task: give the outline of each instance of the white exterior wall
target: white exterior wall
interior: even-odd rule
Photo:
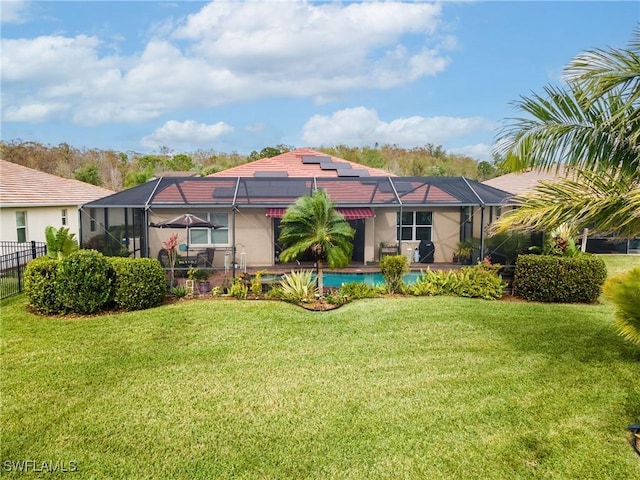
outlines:
[[[18,241],[17,235],[16,212],[26,212],[26,241],[46,242],[45,233],[45,228],[50,225],[56,228],[65,227],[69,228],[70,233],[74,233],[79,239],[79,217],[77,204],[68,206],[40,207],[3,207],[0,211],[0,240],[5,241]],[[67,209],[67,224],[62,226],[62,210]]]

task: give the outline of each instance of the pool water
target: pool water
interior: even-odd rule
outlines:
[[[323,283],[325,287],[340,287],[342,284],[355,282],[360,283],[364,283],[373,286],[385,283],[381,273],[347,273],[325,272],[323,275]],[[420,272],[415,271],[409,273],[404,276],[404,281],[408,284],[415,283],[416,279],[420,276]],[[277,281],[282,277],[278,276],[274,276],[264,275],[263,280]]]
[[[360,283],[364,283],[373,286],[380,284],[384,284],[384,279],[381,273],[323,273],[323,283],[325,287],[340,287],[342,284],[355,282]],[[404,281],[408,284],[415,283],[416,279],[420,276],[420,272],[410,272],[404,276]]]

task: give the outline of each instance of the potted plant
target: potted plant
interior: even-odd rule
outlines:
[[[473,244],[472,240],[466,240],[458,243],[456,248],[453,253],[453,263],[471,264],[473,253]]]
[[[210,283],[208,279],[209,278],[209,274],[206,270],[190,267],[187,273],[187,275],[192,287],[191,288],[195,290],[195,284],[198,283],[198,289],[201,294],[208,293],[211,289]]]

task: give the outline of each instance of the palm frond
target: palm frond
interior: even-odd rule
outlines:
[[[575,179],[564,179],[558,182],[541,182],[533,193],[514,197],[517,208],[504,214],[490,228],[490,234],[504,233],[509,230],[543,231],[555,228],[565,223],[572,224],[578,229],[589,228],[593,233],[612,234],[622,238],[631,238],[640,235],[640,182],[631,176],[623,177],[611,174],[580,171]]]

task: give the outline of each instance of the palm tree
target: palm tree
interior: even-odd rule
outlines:
[[[492,234],[502,233],[512,229],[519,230],[544,231],[565,224],[571,225],[577,231],[588,227],[592,233],[613,234],[622,238],[632,238],[640,235],[640,183],[626,175],[615,176],[608,173],[598,173],[582,171],[574,178],[568,178],[555,182],[542,182],[535,188],[533,193],[516,196],[513,201],[519,207],[506,213],[493,223],[490,230]]]
[[[278,241],[287,246],[280,254],[281,261],[286,262],[296,260],[309,251],[317,262],[318,270],[318,288],[321,296],[323,293],[322,265],[325,260],[331,268],[341,268],[347,266],[350,262],[353,250],[353,239],[355,232],[341,214],[335,210],[334,205],[324,190],[314,191],[312,195],[299,198],[295,203],[288,208],[281,221],[281,230]]]
[[[523,118],[516,118],[504,127],[496,143],[496,152],[505,158],[505,167],[515,171],[535,167],[547,170],[565,165],[574,169],[576,178],[539,186],[534,194],[515,198],[521,208],[503,216],[493,228],[493,232],[504,231],[510,227],[518,229],[549,229],[568,221],[578,227],[594,223],[600,233],[613,233],[622,237],[640,236],[640,81],[640,30],[634,33],[634,39],[627,49],[591,50],[576,57],[566,69],[568,88],[546,87],[543,94],[522,98],[514,105],[530,116]]]

